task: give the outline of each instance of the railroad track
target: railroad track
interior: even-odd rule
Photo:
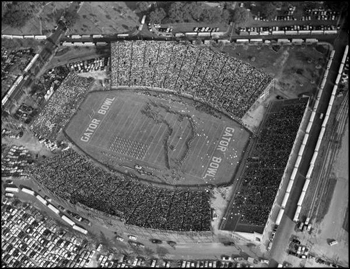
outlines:
[[[342,136],[346,123],[348,116],[348,92],[347,92],[341,105],[335,117],[336,121],[334,125],[331,130],[330,137],[326,146],[325,153],[323,157],[321,169],[317,178],[313,179],[319,182],[316,188],[310,207],[309,216],[317,217],[320,209],[321,201],[322,197],[326,195],[328,189],[329,179],[332,168],[332,164],[340,148],[340,143]]]

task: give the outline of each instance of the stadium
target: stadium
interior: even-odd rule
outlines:
[[[308,102],[307,98],[272,102],[258,131],[254,133],[243,125],[242,118],[262,96],[267,95],[272,78],[249,64],[209,48],[171,41],[137,41],[111,42],[110,85],[102,91],[90,91],[91,80],[79,77],[72,73],[49,101],[33,124],[32,129],[39,136],[56,140],[58,131],[62,130],[70,145],[69,149],[31,166],[28,172],[40,186],[67,206],[107,227],[113,227],[122,232],[132,233],[139,236],[186,242],[209,242],[214,240],[210,191],[217,187],[234,185],[235,192],[227,209],[234,217],[222,224],[224,230],[262,234],[267,221],[301,123],[304,117]]]

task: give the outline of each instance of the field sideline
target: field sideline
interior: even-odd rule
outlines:
[[[242,157],[244,149],[249,140],[250,133],[243,128],[237,123],[224,115],[210,114],[194,107],[192,100],[167,94],[159,94],[158,98],[141,91],[125,90],[111,91],[93,92],[89,94],[65,129],[66,134],[85,152],[96,160],[124,173],[132,174],[140,178],[157,183],[175,185],[204,185],[211,184],[218,185],[230,182]]]

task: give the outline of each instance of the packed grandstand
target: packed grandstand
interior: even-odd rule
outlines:
[[[111,87],[121,86],[154,87],[169,89],[182,95],[191,96],[219,109],[236,118],[242,118],[270,82],[272,78],[248,64],[208,48],[181,44],[176,42],[127,41],[111,43]],[[27,172],[52,192],[74,204],[78,202],[90,207],[123,218],[125,223],[147,228],[177,231],[210,231],[211,214],[208,191],[202,189],[194,190],[175,188],[166,188],[156,187],[122,174],[113,174],[95,165],[93,161],[69,149],[30,166]],[[267,119],[267,126],[259,136],[256,152],[257,160],[248,160],[248,166],[244,175],[244,189],[235,201],[244,222],[259,225],[266,221],[281,178],[306,105],[302,104],[283,107],[280,111]],[[75,73],[70,73],[33,123],[32,130],[40,137],[55,140],[58,131],[62,129],[77,110],[77,105],[86,95],[90,88],[91,80],[79,77]]]
[[[181,94],[190,95],[220,109],[225,111],[230,115],[240,118],[245,114],[263,92],[267,85],[271,82],[272,78],[265,73],[248,64],[224,54],[212,50],[207,47],[199,47],[192,45],[185,45],[180,43],[167,41],[127,41],[123,42],[116,42],[111,44],[111,86],[140,86],[155,87],[173,90]]]
[[[139,182],[129,177],[113,175],[94,165],[91,160],[86,159],[71,149],[51,157],[37,164],[29,167],[28,173],[32,175],[39,183],[44,185],[51,191],[61,197],[74,203],[80,202],[94,209],[99,210],[114,215],[118,215],[124,219],[126,223],[143,227],[156,229],[180,231],[206,231],[210,230],[210,209],[208,193],[204,190],[190,190],[159,188]]]
[[[227,209],[238,216],[225,223],[224,229],[230,229],[229,226],[236,226],[238,221],[242,225],[254,225],[264,227],[271,209],[291,152],[298,130],[304,114],[308,98],[301,98],[274,102],[267,114],[264,122],[257,136],[257,140],[254,149],[246,161],[245,168],[241,177],[242,186],[238,194],[233,198],[233,207]]]

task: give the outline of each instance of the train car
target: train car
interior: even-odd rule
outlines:
[[[73,229],[78,231],[84,234],[87,234],[88,233],[87,230],[75,224],[73,225]]]
[[[286,191],[288,193],[290,193],[293,185],[294,184],[294,180],[289,180],[289,181]]]
[[[293,219],[294,222],[298,222],[300,213],[301,211],[301,206],[298,206]]]
[[[280,43],[290,43],[292,42],[288,39],[278,39],[277,42]]]
[[[15,38],[19,39],[23,39],[23,35],[12,35],[13,38],[15,39]]]
[[[117,34],[117,37],[123,37],[124,38],[129,36],[129,34],[125,33],[127,34]]]
[[[281,206],[283,208],[285,208],[288,200],[289,198],[290,193],[285,193]]]
[[[302,39],[292,39],[292,43],[296,44],[300,44],[304,42],[304,40]]]
[[[312,35],[316,35],[323,34],[324,30],[312,30],[311,33]]]
[[[337,30],[326,30],[325,29],[324,34],[337,34]]]
[[[318,155],[318,153],[316,150],[313,154],[310,164],[313,165],[315,165],[316,160]]]
[[[307,173],[306,178],[311,178],[312,173],[314,168],[314,165],[310,165]]]
[[[86,35],[81,35],[81,38],[91,38],[91,35],[88,35],[84,34]]]
[[[341,78],[341,74],[338,73],[335,83],[337,85],[339,82]]]
[[[13,192],[11,193],[15,192],[18,193],[19,191],[20,190],[16,187],[6,187],[5,190],[5,192]]]
[[[141,23],[142,25],[145,24],[146,16],[145,14],[142,18]]]
[[[284,209],[280,209],[280,210],[277,217],[275,224],[278,225],[280,224],[282,218],[284,213]]]
[[[295,179],[297,172],[298,168],[296,167],[294,167],[293,170],[291,177],[291,180],[295,180]]]
[[[272,35],[284,35],[285,33],[285,31],[272,31]]]
[[[327,116],[329,116],[332,109],[332,105],[329,104],[327,108],[326,115]]]
[[[186,32],[185,35],[188,36],[197,36],[198,34],[198,32]]]
[[[12,39],[13,39],[13,36],[11,35],[1,35],[1,38]]]
[[[36,200],[38,200],[45,205],[47,205],[47,201],[41,196],[38,194],[34,196],[38,199]]]
[[[186,35],[183,33],[175,33],[175,37],[183,37]]]
[[[263,39],[250,39],[251,44],[253,42],[263,42]]]
[[[306,133],[309,134],[310,131],[313,123],[314,122],[310,121],[309,122],[306,129]]]
[[[305,197],[306,192],[304,191],[303,190],[298,201],[297,205],[300,206],[301,206]]]
[[[332,60],[330,59],[327,64],[327,69],[326,67],[327,70],[330,69],[331,63],[332,65]]]
[[[24,73],[28,72],[34,64],[37,59],[39,58],[39,54],[35,54],[35,55],[29,63],[24,70]]]
[[[103,38],[103,35],[92,35],[93,38]]]
[[[302,144],[298,153],[298,156],[302,156],[305,149],[305,145],[303,144]]]
[[[302,156],[298,156],[295,164],[295,168],[298,168],[301,162]]]
[[[305,135],[303,139],[302,145],[306,145],[309,135],[310,134],[305,134]]]
[[[32,190],[28,188],[23,187],[22,186],[21,191],[33,196],[35,196],[35,192]]]
[[[24,35],[23,38],[26,38],[24,39],[29,38],[30,38],[34,39],[34,35]]]
[[[73,226],[75,223],[69,218],[64,215],[62,215],[61,218],[70,225]]]
[[[75,39],[79,39],[82,37],[79,35],[71,35],[70,38]]]
[[[107,46],[108,44],[108,42],[96,42],[95,45],[98,46]]]
[[[338,73],[338,74],[342,74],[344,66],[344,63],[341,63]]]
[[[316,114],[317,113],[313,111],[310,118],[309,122],[313,122]]]
[[[47,38],[47,36],[45,35],[35,35],[34,38],[37,39],[42,40]]]
[[[323,119],[322,127],[326,127],[329,117],[329,116],[326,115],[324,121]]]
[[[319,137],[317,141],[317,143],[315,148],[315,152],[318,152],[322,142],[322,138],[324,137]]]
[[[312,32],[309,30],[299,30],[298,33],[300,34],[304,34],[308,35]]]
[[[332,50],[330,55],[330,59],[333,59],[335,52],[335,50]]]
[[[92,42],[84,42],[84,46],[93,46],[96,45]]]
[[[210,32],[198,32],[198,36],[201,37],[209,37],[211,35]]]
[[[318,41],[318,39],[310,38],[308,39],[306,39],[305,42],[308,43],[317,43]]]
[[[60,212],[56,207],[51,204],[48,204],[48,208],[54,212],[54,213],[59,214]]]
[[[286,30],[285,33],[287,35],[298,35],[298,31],[294,31]]]
[[[308,179],[310,178],[306,179],[305,184],[304,182],[303,190],[301,191],[306,192],[310,183],[310,179]]]
[[[239,43],[248,43],[249,41],[249,39],[237,39],[236,42]]]

